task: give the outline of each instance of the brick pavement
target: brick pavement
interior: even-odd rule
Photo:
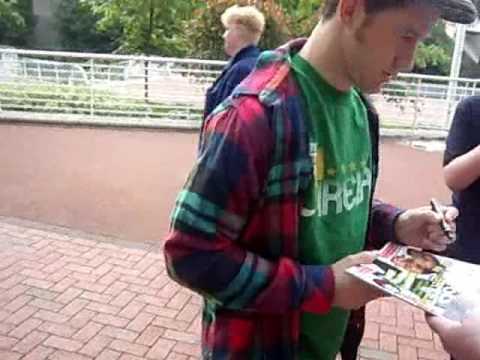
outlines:
[[[0,217],[0,359],[5,360],[116,359],[124,360],[147,359],[191,360],[199,358],[200,298],[172,282],[167,277],[159,244],[147,243],[125,243],[109,237],[95,236],[63,228],[10,218]],[[448,359],[437,338],[433,336],[425,323],[422,312],[392,299],[384,299],[370,304],[367,310],[368,321],[365,338],[362,344],[360,359],[395,360],[437,360]]]

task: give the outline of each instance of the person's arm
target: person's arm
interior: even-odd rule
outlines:
[[[480,315],[477,310],[476,314],[471,315],[461,323],[449,320],[443,317],[431,316],[427,316],[427,321],[430,326],[439,336],[446,351],[452,355],[455,359],[462,360],[476,360],[480,359]]]
[[[395,233],[395,223],[398,217],[404,210],[403,210],[392,205],[384,202],[378,199],[374,199],[372,205],[371,215],[370,219],[368,243],[367,248],[375,249],[379,249],[388,242],[396,242],[398,239]]]
[[[466,189],[474,182],[480,178],[480,145],[479,145],[465,154],[457,157],[444,166],[444,175],[447,186],[453,191],[457,192]]]
[[[388,242],[397,242],[407,245],[419,247],[426,250],[443,251],[450,241],[440,226],[441,216],[432,211],[430,207],[421,207],[412,209],[404,210],[374,198],[372,205],[367,243],[367,249],[378,249],[384,246]],[[448,224],[455,230],[454,220],[458,215],[457,209],[450,207],[446,207],[442,209]],[[371,115],[374,119],[378,116],[375,109],[368,98],[363,97],[369,111],[373,113]],[[374,126],[378,127],[378,120],[374,122]]]
[[[450,241],[441,227],[441,222],[442,216],[436,213],[428,206],[420,207],[406,210],[402,210],[392,205],[376,200],[373,203],[368,242],[368,248],[375,249],[379,249],[387,242],[392,241],[401,243],[405,245],[418,247],[426,250],[441,251],[445,250]],[[453,232],[455,229],[455,220],[458,215],[458,209],[451,207],[443,207],[442,210],[446,220]]]
[[[270,165],[274,139],[263,109],[255,98],[237,100],[234,107],[211,118],[207,126],[204,145],[198,161],[178,199],[173,214],[171,229],[164,247],[164,251],[168,273],[173,279],[228,309],[279,314],[295,309],[324,314],[329,311],[333,303],[344,308],[358,307],[379,294],[373,294],[371,289],[346,274],[344,269],[357,263],[370,262],[374,259],[365,254],[346,258],[332,266],[314,266],[302,265],[290,258],[268,259],[248,250],[238,243],[248,221],[250,214],[261,194]]]
[[[477,137],[476,132],[480,131],[472,126],[473,116],[472,112],[473,110],[472,106],[475,106],[473,98],[468,98],[458,104],[455,114],[447,139],[447,145],[444,156],[444,175],[447,186],[453,191],[462,191],[468,187],[480,177],[480,146],[473,140]]]

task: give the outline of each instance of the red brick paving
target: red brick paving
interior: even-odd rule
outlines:
[[[63,228],[0,216],[0,359],[30,359],[35,360],[50,359],[120,359],[124,360],[145,359],[193,360],[199,358],[199,339],[201,302],[198,296],[170,281],[166,275],[163,257],[158,246],[146,243],[114,243],[112,238],[88,235]],[[424,321],[423,312],[388,297],[367,306],[367,324],[359,359],[396,360],[439,360],[448,358]]]
[[[133,243],[113,243],[106,238],[84,235],[62,228],[8,218],[0,218],[0,359],[125,359],[195,359],[199,358],[200,301],[197,296],[170,281],[166,274],[162,254],[153,245]]]

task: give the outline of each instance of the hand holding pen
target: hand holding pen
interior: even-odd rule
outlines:
[[[408,209],[400,213],[397,217],[394,224],[394,231],[397,241],[405,245],[412,246],[427,250],[438,252],[442,252],[446,250],[448,245],[454,241],[456,229],[455,224],[455,220],[458,215],[458,210],[450,206],[441,206],[434,200],[434,205]]]
[[[430,202],[431,207],[432,211],[439,215],[440,215],[441,219],[440,220],[440,224],[441,228],[448,240],[448,244],[455,242],[456,238],[454,227],[450,225],[447,221],[445,217],[445,214],[442,208],[444,208],[440,204],[437,199],[432,198]]]

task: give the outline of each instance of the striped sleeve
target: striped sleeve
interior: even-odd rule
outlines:
[[[273,260],[264,258],[240,245],[239,241],[251,213],[263,190],[270,166],[274,137],[264,110],[255,97],[235,99],[231,107],[212,116],[207,123],[204,141],[198,160],[178,198],[172,216],[171,229],[164,248],[168,273],[173,279],[226,308],[240,310],[279,314],[294,309],[302,309],[317,313],[329,312],[333,296],[334,280],[330,267],[316,266],[303,266],[288,257]]]

